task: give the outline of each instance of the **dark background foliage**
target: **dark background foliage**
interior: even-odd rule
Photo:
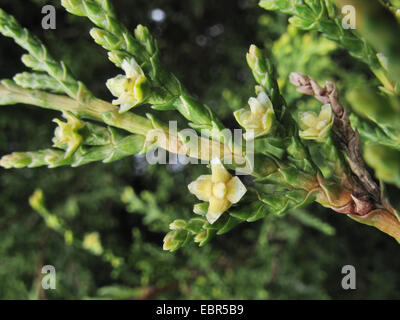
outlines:
[[[201,249],[192,244],[173,254],[162,251],[162,240],[170,222],[176,218],[190,217],[194,197],[188,193],[186,185],[206,169],[200,166],[148,166],[142,157],[132,157],[110,164],[92,164],[77,168],[0,170],[0,299],[46,298],[51,299],[109,298],[162,299],[166,298],[187,299],[396,299],[400,290],[398,244],[384,234],[317,206],[312,206],[303,211],[290,213],[284,217],[268,217],[261,221],[240,226]],[[319,80],[329,77],[339,81],[339,87],[344,88],[361,78],[368,79],[366,68],[339,49],[333,48],[320,56],[311,50],[302,52],[298,45],[308,50],[326,42],[316,34],[308,45],[292,42],[273,49],[274,43],[287,29],[287,17],[263,11],[254,0],[183,0],[119,0],[114,2],[119,16],[131,30],[138,24],[147,25],[158,39],[164,63],[180,78],[187,88],[215,110],[228,126],[235,127],[232,111],[244,106],[253,89],[254,82],[246,65],[245,55],[251,43],[263,46],[275,55],[282,77],[286,69],[298,66],[298,55],[303,52],[303,70],[287,70],[307,72]],[[83,80],[99,97],[112,100],[103,83],[119,72],[107,59],[105,51],[94,43],[88,35],[91,25],[87,20],[67,14],[55,0],[1,0],[0,5],[45,42],[54,56],[65,61],[79,79]],[[28,106],[1,106],[0,123],[0,154],[49,147],[54,128],[51,120],[59,114]],[[30,208],[28,198],[36,188],[41,188],[46,196],[46,205],[53,214],[64,220],[77,239],[82,239],[87,233],[98,232],[105,254],[100,256],[65,242],[64,235],[49,228],[41,217]],[[24,68],[19,59],[23,51],[8,38],[0,38],[0,78],[9,78]],[[55,265],[57,273],[57,290],[40,290],[41,269],[44,264]],[[52,3],[57,9],[57,30],[41,29],[41,6]],[[348,264],[355,265],[357,272],[357,290],[344,291],[341,286],[341,268]],[[288,88],[286,97],[300,108],[305,103]],[[152,11],[158,8],[165,12],[165,20],[157,22],[152,19]],[[120,259],[118,263],[106,257],[109,252]],[[323,221],[309,222],[314,216]],[[302,39],[300,31],[293,39]]]

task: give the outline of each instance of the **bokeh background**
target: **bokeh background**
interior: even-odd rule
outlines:
[[[400,291],[400,264],[398,243],[381,232],[354,222],[344,216],[316,206],[291,212],[283,217],[272,216],[256,222],[241,225],[226,235],[218,237],[201,249],[193,243],[173,254],[162,251],[162,241],[171,220],[192,217],[191,209],[196,200],[186,189],[188,183],[207,170],[204,166],[149,166],[143,157],[131,157],[109,164],[92,164],[77,168],[0,170],[0,299],[88,299],[101,298],[124,299],[397,299]],[[253,92],[254,82],[245,61],[245,54],[252,43],[265,48],[277,64],[282,92],[292,108],[311,109],[317,106],[313,100],[302,98],[288,84],[287,77],[290,71],[302,71],[321,81],[328,79],[336,80],[342,92],[353,85],[371,80],[368,69],[334,44],[317,34],[304,33],[287,26],[287,16],[261,10],[255,0],[120,0],[113,1],[120,18],[132,30],[139,23],[147,26],[158,39],[164,62],[196,96],[213,108],[230,128],[236,127],[232,112],[244,106]],[[64,60],[80,80],[84,81],[99,97],[112,100],[103,83],[120,72],[107,60],[106,52],[92,41],[88,34],[92,25],[88,20],[67,14],[55,0],[0,0],[0,7],[16,16],[18,20],[46,43],[55,57]],[[33,150],[49,147],[55,126],[51,120],[59,114],[29,106],[1,106],[0,115],[0,155],[18,151]],[[19,58],[24,51],[8,38],[0,38],[0,78],[9,78],[25,69]],[[57,231],[29,206],[28,198],[38,188],[44,191],[47,209],[72,230],[74,239],[82,240],[85,245],[77,245],[69,236]],[[52,3],[57,9],[57,30],[41,29],[41,6]],[[46,264],[55,265],[58,284],[56,290],[42,290],[41,285],[41,267]],[[354,265],[357,272],[357,289],[345,291],[341,288],[342,267],[348,264]],[[399,193],[389,188],[394,204]],[[164,117],[179,117],[174,113],[166,113]]]

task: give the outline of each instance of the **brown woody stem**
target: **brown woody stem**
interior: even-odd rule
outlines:
[[[295,72],[290,75],[290,82],[298,87],[298,91],[305,94],[314,96],[319,101],[325,104],[330,104],[334,115],[334,121],[332,130],[333,136],[338,148],[343,154],[351,171],[344,177],[342,185],[337,186],[339,190],[333,185],[332,187],[320,178],[319,180],[322,192],[318,192],[317,201],[324,205],[328,204],[334,211],[344,213],[354,220],[367,225],[373,226],[395,238],[400,243],[400,223],[396,210],[392,208],[382,194],[380,189],[368,171],[364,161],[361,155],[360,144],[360,138],[358,132],[352,128],[347,114],[344,108],[339,102],[337,88],[335,83],[327,81],[324,87],[320,87],[313,79],[299,72]],[[331,188],[337,190],[329,190]]]

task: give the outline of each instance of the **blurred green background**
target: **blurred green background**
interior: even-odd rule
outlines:
[[[226,235],[218,237],[201,249],[193,243],[173,254],[162,251],[162,241],[171,220],[192,217],[191,209],[196,200],[187,190],[186,185],[206,170],[205,166],[148,165],[143,157],[137,156],[107,164],[92,164],[77,168],[0,170],[0,299],[73,299],[96,298],[131,299],[397,299],[400,288],[398,244],[388,236],[374,229],[358,224],[343,216],[317,206],[289,213],[284,217],[271,216],[261,221],[241,225]],[[243,107],[253,92],[254,83],[246,64],[245,55],[251,42],[266,48],[277,64],[282,92],[292,108],[309,109],[317,105],[313,100],[301,98],[287,82],[289,71],[302,71],[321,81],[326,79],[337,80],[341,91],[371,78],[367,68],[331,42],[315,34],[305,34],[292,28],[287,29],[287,16],[267,12],[258,7],[255,0],[120,0],[113,1],[120,18],[132,30],[139,23],[147,26],[158,39],[165,65],[178,76],[188,89],[213,108],[229,127],[235,127],[232,111]],[[113,99],[103,83],[120,72],[107,60],[106,52],[92,41],[88,34],[92,24],[85,19],[67,14],[55,0],[0,0],[0,7],[13,15],[46,43],[54,56],[65,61],[79,79],[85,82],[98,96],[108,100]],[[51,120],[59,114],[29,106],[0,107],[0,155],[18,151],[32,150],[49,147],[55,126]],[[70,236],[53,230],[40,215],[30,208],[28,198],[38,187],[44,192],[48,209],[72,230],[74,239],[87,240],[82,247],[70,242]],[[19,58],[24,51],[7,38],[0,38],[0,78],[9,78],[25,69]],[[41,6],[52,3],[57,9],[57,30],[41,29]],[[46,264],[54,265],[57,273],[57,290],[41,290],[41,267]],[[342,267],[348,264],[354,265],[357,271],[357,289],[345,291],[341,288]],[[389,190],[392,196],[396,199],[396,190]]]

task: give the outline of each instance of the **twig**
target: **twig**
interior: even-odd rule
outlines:
[[[299,72],[294,72],[290,74],[290,82],[294,85],[298,87],[297,91],[308,95],[312,95],[319,101],[325,104],[330,104],[334,114],[334,122],[332,130],[334,137],[340,151],[342,151],[349,165],[353,175],[353,179],[355,183],[352,197],[355,203],[357,211],[360,215],[368,213],[374,207],[373,202],[381,203],[380,191],[378,186],[368,171],[364,161],[361,155],[360,146],[360,138],[358,132],[352,128],[346,111],[342,105],[338,102],[338,94],[336,84],[327,80],[323,89],[311,78]]]

